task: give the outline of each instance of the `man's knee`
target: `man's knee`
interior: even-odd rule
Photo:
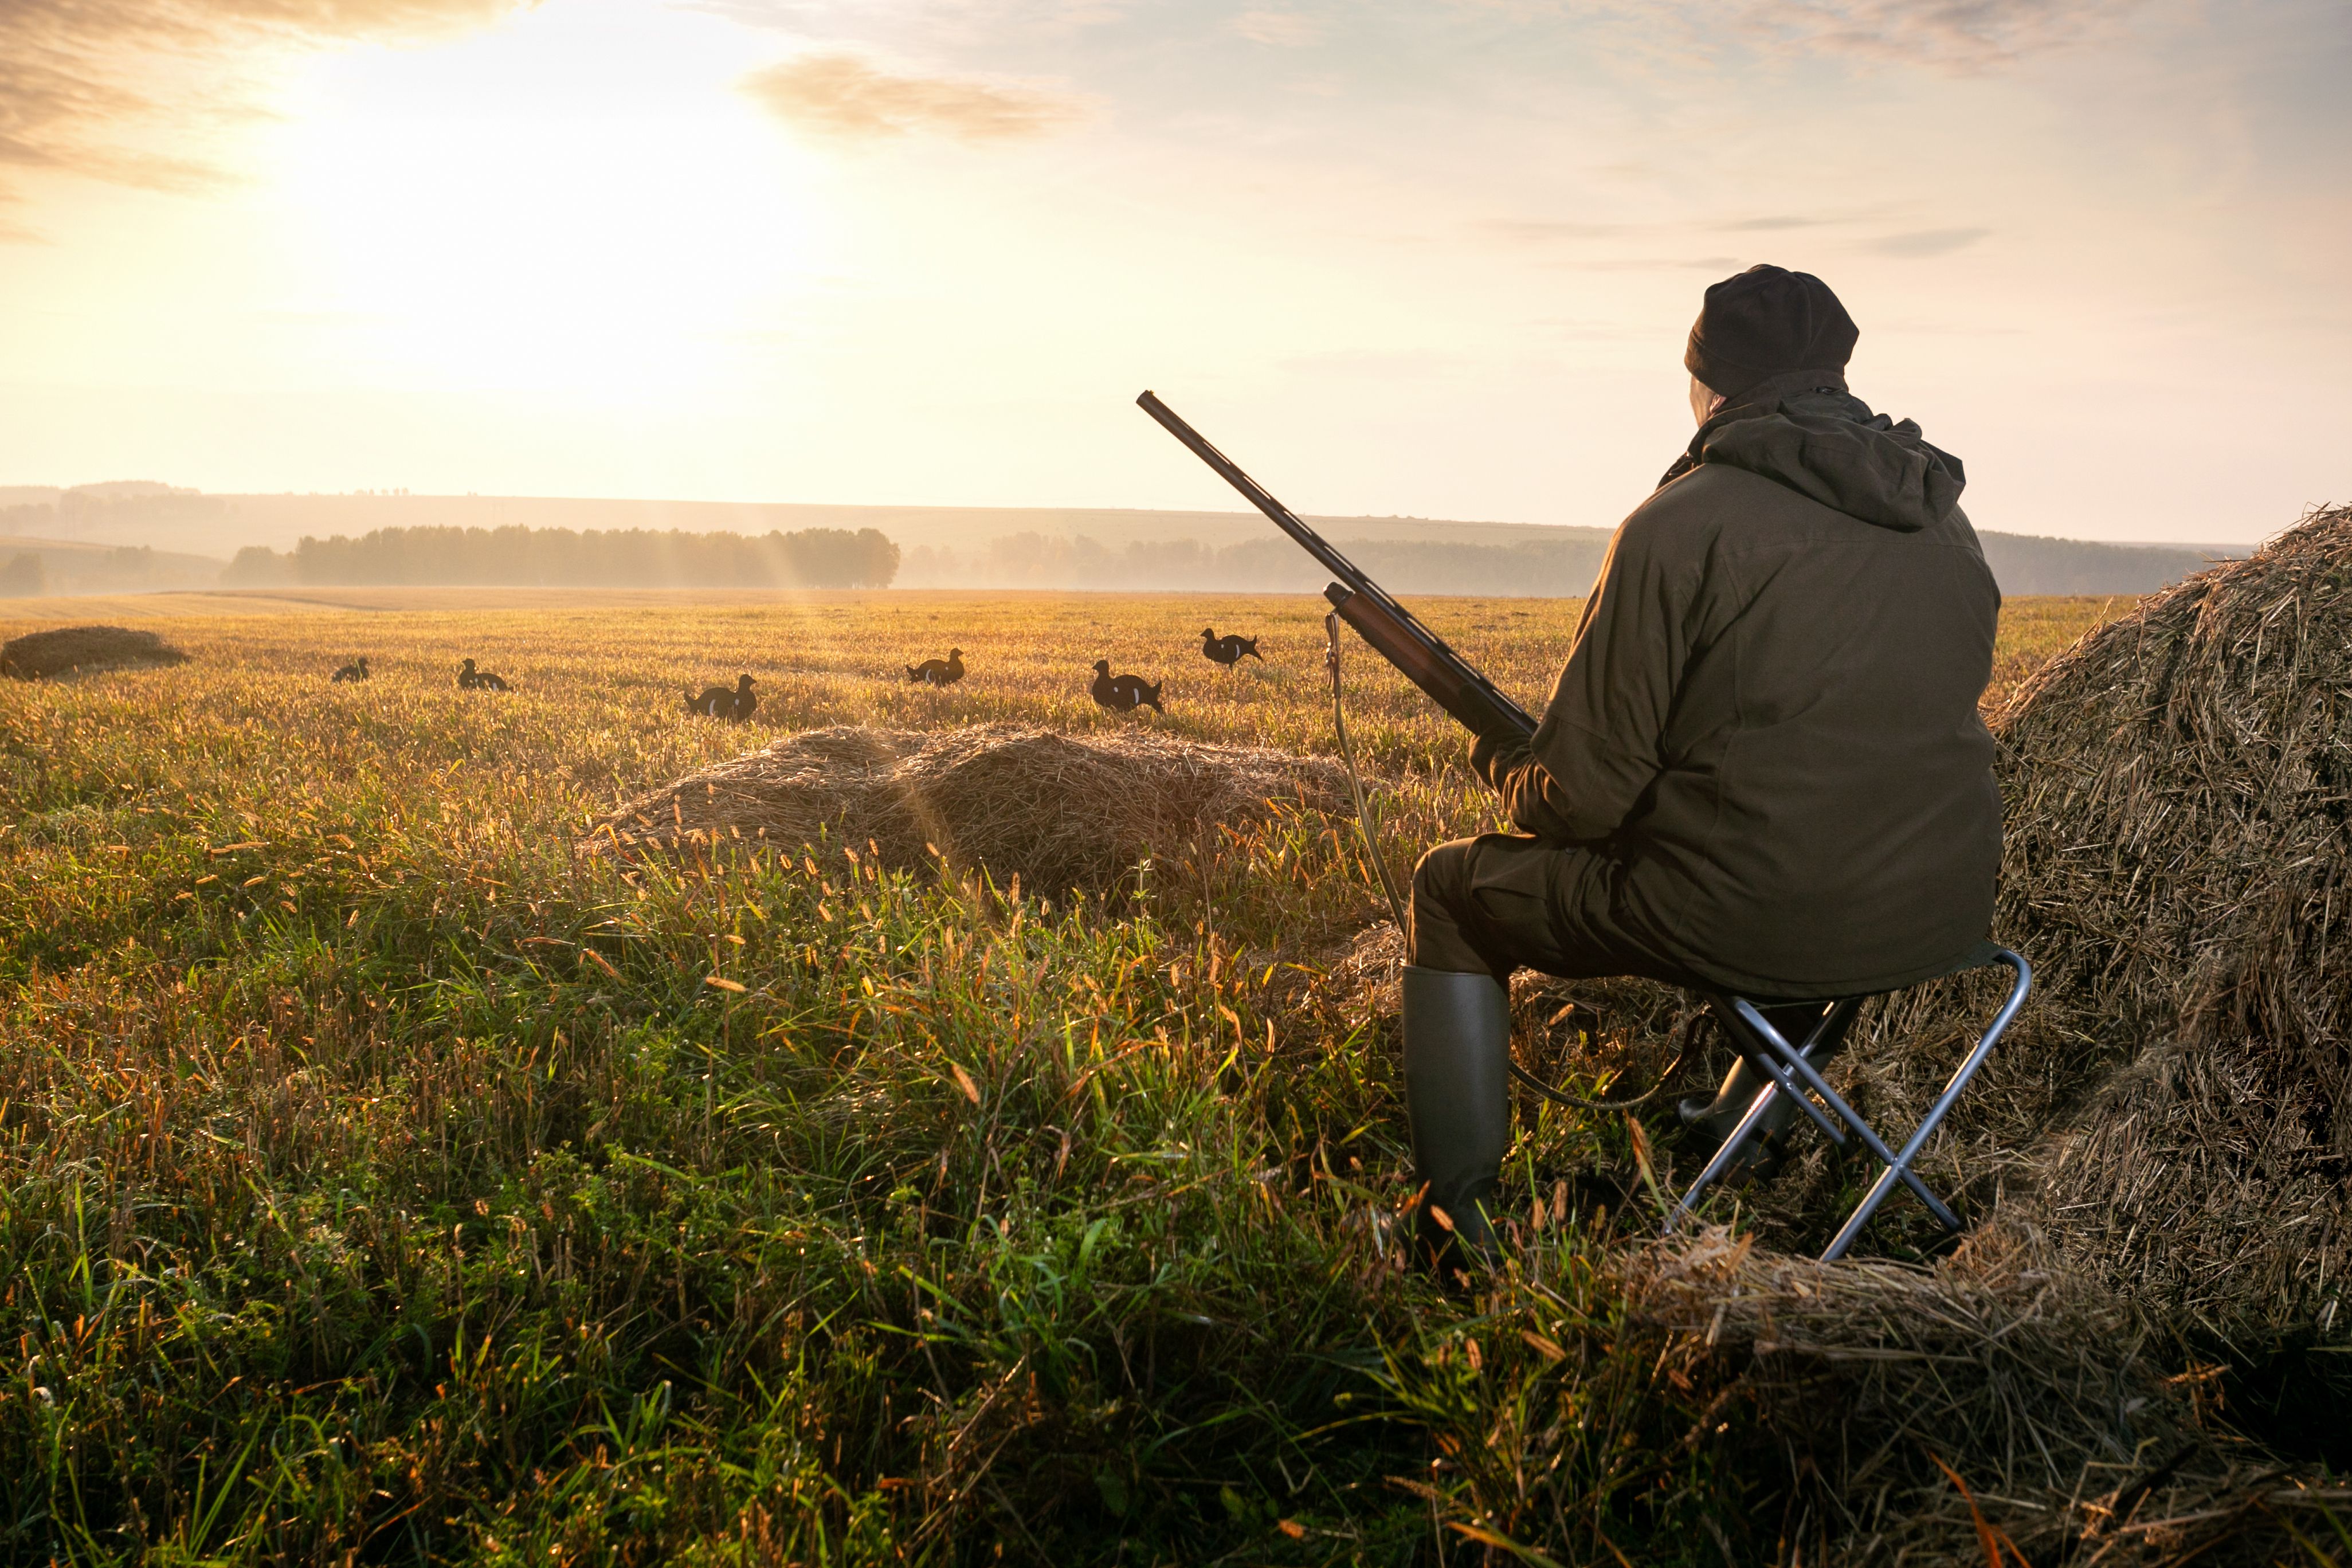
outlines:
[[[1412,877],[1415,904],[1429,902],[1448,910],[1458,910],[1466,897],[1470,881],[1472,861],[1477,846],[1475,838],[1441,843],[1424,853],[1417,864]]]
[[[1462,927],[1470,911],[1468,902],[1475,841],[1465,839],[1437,845],[1423,856],[1413,872],[1410,961],[1417,966],[1472,973],[1488,966]]]

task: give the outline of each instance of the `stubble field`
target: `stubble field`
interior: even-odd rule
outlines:
[[[625,797],[789,731],[838,722],[926,728],[1013,719],[1076,732],[1147,723],[1199,739],[1332,751],[1319,605],[1308,599],[919,594],[730,597],[441,591],[0,605],[7,635],[66,617],[152,626],[194,656],[184,668],[0,689],[0,1293],[12,1331],[0,1394],[0,1552],[14,1561],[644,1563],[1559,1561],[1774,1561],[1802,1501],[1731,1392],[1691,1375],[1671,1340],[1626,1322],[1610,1282],[1612,1248],[1649,1227],[1630,1124],[1524,1102],[1503,1194],[1519,1244],[1514,1271],[1475,1296],[1449,1296],[1400,1262],[1389,1219],[1411,1194],[1391,1040],[1334,971],[1349,938],[1383,916],[1349,822],[1289,817],[1161,858],[1122,907],[883,871],[848,845],[783,855],[629,860],[580,847],[587,823]],[[1389,860],[1492,824],[1449,722],[1350,644],[1349,722],[1386,803]],[[1416,606],[1530,708],[1539,704],[1577,618],[1576,602],[1496,600]],[[2021,600],[2005,611],[1996,696],[2127,600]],[[1104,715],[1084,690],[1095,658],[1166,682],[1167,718]],[[740,729],[683,712],[680,688],[757,678],[761,710]],[[1203,624],[1260,636],[1267,663],[1221,671],[1197,652]],[[956,646],[971,674],[946,692],[908,687],[899,667]],[[505,695],[453,689],[464,656],[513,682]],[[329,672],[364,652],[376,679],[332,687]]]

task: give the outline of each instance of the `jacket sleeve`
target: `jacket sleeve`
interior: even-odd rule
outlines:
[[[1619,529],[1581,619],[1573,646],[1536,733],[1528,740],[1483,737],[1473,751],[1473,764],[1497,791],[1513,822],[1523,830],[1559,843],[1605,839],[1622,827],[1664,766],[1661,742],[1689,651],[1701,564],[1638,511]]]

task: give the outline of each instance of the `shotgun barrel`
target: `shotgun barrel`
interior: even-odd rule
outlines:
[[[1324,592],[1337,613],[1377,652],[1473,733],[1531,736],[1537,721],[1304,521],[1230,460],[1149,390],[1136,400],[1141,408],[1215,471],[1337,578]]]

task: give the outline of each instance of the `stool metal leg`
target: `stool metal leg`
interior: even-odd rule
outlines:
[[[1958,1219],[1915,1174],[1903,1166],[1876,1133],[1828,1084],[1808,1060],[1790,1050],[1776,1034],[1771,1034],[1751,1005],[1742,999],[1735,999],[1734,1005],[1752,1024],[1767,1029],[1767,1042],[1784,1055],[1785,1064],[1847,1124],[1882,1164],[1894,1168],[1895,1174],[1915,1191],[1941,1224],[1951,1229],[1959,1229]]]
[[[1812,1104],[1785,1063],[1804,1063],[1805,1052],[1793,1048],[1756,1008],[1743,999],[1732,998],[1729,1005],[1743,1027],[1751,1034],[1759,1049],[1753,1058],[1782,1092],[1793,1096],[1800,1107],[1834,1143],[1843,1146],[1846,1133],[1822,1109]],[[1808,1046],[1820,1036],[1829,1020],[1827,1014],[1808,1036]],[[1811,1074],[1812,1079],[1818,1082],[1818,1073]]]
[[[1793,1047],[1747,999],[1725,995],[1710,996],[1725,1021],[1753,1050],[1746,1052],[1769,1079],[1741,1120],[1667,1217],[1664,1228],[1670,1233],[1682,1216],[1691,1212],[1702,1192],[1729,1166],[1778,1094],[1793,1094],[1801,1107],[1838,1144],[1846,1142],[1832,1115],[1852,1131],[1882,1164],[1881,1172],[1822,1256],[1824,1262],[1842,1258],[1899,1181],[1915,1191],[1934,1217],[1949,1231],[1960,1230],[1960,1221],[1912,1170],[1913,1162],[1960,1098],[2026,1000],[2032,982],[2029,964],[2019,953],[1993,949],[1992,961],[2009,965],[2016,976],[2003,1006],[1957,1069],[1899,1153],[1890,1150],[1878,1134],[1830,1087],[1810,1058],[1815,1046],[1835,1024],[1841,1026],[1861,998],[1847,999],[1830,1008],[1807,1034],[1803,1045]],[[1811,1103],[1816,1094],[1828,1108],[1827,1112]]]
[[[2002,949],[1999,959],[2012,969],[2016,977],[2008,998],[1992,1023],[1968,1055],[1897,1157],[1879,1156],[1887,1163],[1865,1195],[1822,1255],[1824,1261],[1841,1258],[1884,1201],[1898,1176],[1926,1197],[1926,1188],[1910,1171],[1911,1163],[1960,1097],[2024,1002],[2031,987],[2031,967],[2020,954]],[[1961,1226],[1943,1205],[1929,1198],[1929,1208],[1948,1230],[1958,1231]]]
[[[1710,1160],[1668,1215],[1663,1230],[1670,1235],[1681,1218],[1692,1211],[1700,1194],[1729,1167],[1779,1093],[1796,1094],[1801,1105],[1839,1144],[1844,1142],[1843,1133],[1791,1084],[1786,1069],[1767,1057],[1759,1059],[1751,1056],[1767,1072],[1768,1079],[1731,1132],[1726,1136]],[[1835,1027],[1841,1030],[1859,1004],[1858,999],[1844,999],[1827,1008],[1794,1053],[1801,1058]],[[1790,1049],[1774,1026],[1750,1010],[1752,1018],[1735,1018],[1736,1026],[1760,1030],[1763,1036],[1784,1051]],[[1717,998],[1715,1003],[1723,1012],[1729,1012],[1731,998]]]
[[[1780,1089],[1769,1081],[1761,1088],[1738,1123],[1722,1142],[1714,1155],[1667,1216],[1663,1230],[1670,1235],[1683,1216],[1691,1213],[1699,1194],[1728,1167]]]

